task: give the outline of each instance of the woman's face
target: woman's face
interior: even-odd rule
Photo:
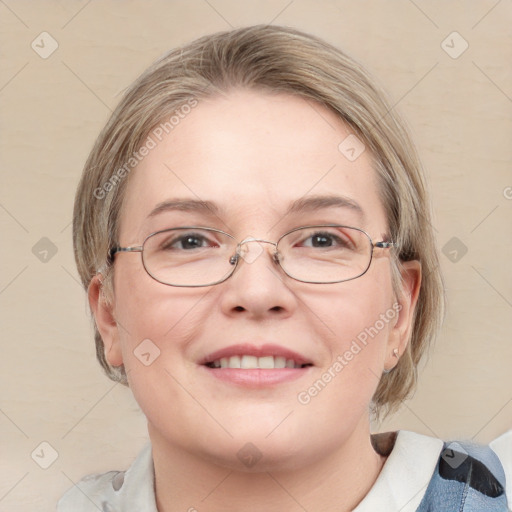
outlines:
[[[149,423],[150,433],[177,449],[226,466],[250,469],[261,453],[256,469],[306,465],[337,450],[356,432],[368,432],[368,407],[384,368],[394,366],[393,347],[403,350],[411,313],[406,301],[398,305],[392,288],[389,249],[376,249],[369,270],[360,278],[336,284],[307,284],[290,279],[271,258],[272,245],[252,242],[246,245],[251,256],[241,260],[233,276],[219,285],[194,288],[166,286],[149,277],[142,264],[140,253],[117,253],[115,260],[114,297],[112,309],[101,303],[96,318],[111,365],[124,364],[132,390]],[[239,241],[251,237],[275,241],[286,232],[303,225],[340,224],[362,228],[377,242],[387,235],[387,224],[369,154],[351,136],[351,132],[333,113],[318,104],[292,96],[238,90],[221,97],[203,100],[166,135],[151,149],[131,175],[122,207],[119,242],[121,246],[140,245],[148,234],[168,228],[184,226],[204,226],[228,231]],[[276,364],[283,358],[310,365],[302,368],[246,369],[212,368],[204,363],[221,357],[247,355],[246,364]],[[199,201],[215,205],[215,210],[197,207]],[[306,201],[320,197],[341,199],[337,201]]]

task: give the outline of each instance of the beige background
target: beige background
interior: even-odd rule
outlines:
[[[30,1],[1,0],[0,5],[2,64],[0,83],[1,126],[0,197],[1,250],[0,301],[2,320],[0,422],[1,455],[0,510],[53,510],[58,496],[86,473],[125,468],[146,440],[145,422],[128,390],[104,377],[96,363],[85,297],[77,279],[72,253],[70,224],[74,191],[88,151],[124,88],[148,65],[167,49],[207,33],[249,24],[269,22],[294,26],[326,38],[366,64],[390,93],[397,108],[407,118],[429,176],[435,211],[435,223],[446,282],[449,305],[445,324],[426,367],[421,372],[419,390],[400,413],[375,429],[401,428],[446,438],[469,438],[486,443],[512,426],[512,271],[511,217],[512,209],[512,118],[512,4],[506,1],[482,0],[469,2],[423,1],[343,1],[271,0],[256,2],[225,0],[157,1]],[[44,60],[30,46],[35,39],[41,53],[51,48],[48,36],[37,37],[45,30],[59,43],[56,51]],[[59,456],[47,470],[37,465],[51,462],[52,450],[40,442],[47,441]],[[454,59],[468,41],[469,47]]]

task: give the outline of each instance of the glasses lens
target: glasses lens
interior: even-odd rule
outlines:
[[[344,281],[356,278],[364,274],[370,265],[371,257],[371,241],[367,234],[358,229],[342,226],[311,226],[295,230],[282,237],[278,245],[279,258],[282,268],[290,277],[302,281],[316,283],[331,283]]]
[[[143,262],[147,272],[156,280],[165,284],[177,286],[205,286],[217,283],[227,278],[232,272],[234,268],[229,260],[236,250],[236,242],[228,235],[217,230],[201,228],[178,228],[155,233],[147,238],[144,244],[143,255]]]

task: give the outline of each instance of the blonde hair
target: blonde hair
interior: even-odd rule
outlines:
[[[73,227],[73,238],[76,262],[83,286],[87,289],[93,276],[101,269],[107,294],[112,293],[112,265],[108,258],[109,250],[118,243],[119,216],[130,169],[134,168],[151,131],[160,126],[167,131],[173,129],[186,109],[190,110],[203,98],[226,92],[233,88],[248,88],[296,95],[318,102],[335,112],[364,143],[372,156],[379,183],[379,190],[386,213],[390,239],[398,243],[399,250],[393,264],[393,281],[396,291],[400,289],[400,261],[419,260],[422,268],[422,282],[410,340],[393,371],[382,376],[372,401],[373,409],[377,415],[394,411],[415,387],[418,364],[441,323],[444,301],[443,289],[432,225],[429,200],[420,164],[413,145],[403,123],[365,69],[338,49],[315,37],[291,28],[260,25],[209,35],[167,53],[144,72],[129,88],[97,139],[85,165],[75,200]],[[111,367],[106,360],[103,342],[95,325],[95,339],[98,360],[110,378],[127,384],[124,367]]]

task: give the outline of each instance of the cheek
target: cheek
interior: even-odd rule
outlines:
[[[344,400],[351,403],[366,406],[377,386],[380,379],[383,365],[387,351],[387,342],[391,331],[398,317],[398,313],[393,304],[393,298],[390,280],[379,282],[369,275],[370,279],[361,278],[352,282],[341,283],[337,289],[329,292],[322,292],[310,301],[312,309],[317,315],[311,315],[310,322],[316,325],[316,338],[323,340],[326,356],[322,361],[321,381],[314,386],[323,393],[326,403],[332,400],[339,403]],[[312,389],[308,396],[316,394]],[[324,393],[324,388],[329,391]]]
[[[200,339],[211,307],[205,290],[167,287],[143,275],[138,276],[134,273],[116,287],[116,316],[120,325],[119,334],[124,366],[132,393],[145,415],[154,424],[168,427],[171,417],[174,423],[184,426],[174,430],[172,435],[186,442],[186,432],[190,433],[190,425],[202,424],[196,418],[203,411],[195,409],[187,390],[193,389],[194,383],[192,377],[194,364],[188,356],[189,347],[195,339]]]
[[[339,304],[338,314],[334,315],[331,320],[335,326],[335,330],[342,335],[336,337],[335,348],[338,355],[346,353],[347,360],[351,360],[351,353],[358,356],[358,359],[371,359],[376,355],[380,354],[385,345],[391,326],[389,310],[390,310],[389,302],[375,295],[359,300],[353,296],[350,301],[345,301]],[[391,309],[391,314],[395,310]]]
[[[132,268],[127,272],[117,274],[127,276],[116,281],[116,317],[124,364],[127,372],[140,369],[141,365],[155,368],[163,365],[164,359],[168,365],[177,360],[176,356],[185,350],[189,342],[198,337],[204,321],[204,298],[208,291],[201,289],[169,287],[161,284],[149,277],[143,269]]]

